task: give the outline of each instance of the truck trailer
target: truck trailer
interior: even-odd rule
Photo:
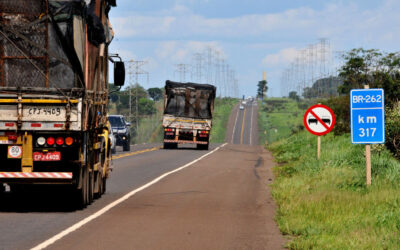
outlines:
[[[196,144],[197,148],[200,149],[208,150],[211,130],[212,126],[212,116],[214,108],[214,102],[216,94],[216,87],[210,84],[184,83],[175,82],[167,80],[165,85],[164,106],[163,126],[164,130],[164,149],[177,148],[178,144],[190,143],[191,144]]]
[[[83,208],[105,192],[107,179],[111,168],[111,153],[109,135],[110,127],[107,117],[107,109],[109,101],[109,61],[114,62],[114,84],[121,87],[124,83],[125,69],[123,61],[109,54],[108,47],[113,38],[113,31],[108,16],[110,9],[116,6],[116,0],[0,0],[0,163],[0,193],[5,192],[5,183],[9,186],[12,192],[28,191],[34,184],[50,190],[54,185],[63,185],[70,192],[78,208]]]

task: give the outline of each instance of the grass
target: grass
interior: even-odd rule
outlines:
[[[157,142],[162,142],[163,137],[162,124],[161,124],[163,113],[163,100],[162,100],[155,103],[156,107],[156,114],[144,117],[142,117],[139,121],[138,129],[138,133],[136,137],[133,139],[135,143],[140,144],[140,143]]]
[[[303,117],[304,113],[310,104],[302,102],[297,102],[294,100],[286,98],[269,98],[264,101],[259,103],[258,123],[259,131],[260,142],[268,144],[276,141],[280,139],[288,137],[292,133],[303,129]]]
[[[211,143],[221,143],[225,141],[226,132],[227,130],[227,126],[229,119],[231,113],[234,106],[238,103],[238,99],[230,98],[216,98],[215,101],[213,117],[212,126],[211,136],[210,139]]]
[[[307,132],[301,132],[268,146],[279,165],[274,169],[277,177],[272,187],[272,194],[278,205],[277,220],[280,229],[284,234],[292,236],[287,246],[291,249],[398,249],[400,245],[400,163],[382,146],[374,146],[372,152],[372,186],[366,188],[365,181],[365,170],[364,149],[363,145],[351,145],[349,134],[335,137],[331,134],[322,137],[322,148],[320,161],[316,160],[316,144],[317,138]]]

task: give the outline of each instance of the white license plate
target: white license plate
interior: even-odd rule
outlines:
[[[51,118],[60,119],[65,119],[65,107],[55,106],[25,106],[23,112],[23,117],[28,117],[33,118],[31,117]]]

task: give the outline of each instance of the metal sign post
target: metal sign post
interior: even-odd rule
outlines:
[[[384,89],[370,89],[367,84],[364,89],[355,89],[350,91],[351,117],[351,140],[353,144],[366,144],[366,182],[367,186],[371,185],[371,159],[370,144],[381,144],[385,142],[384,105]]]

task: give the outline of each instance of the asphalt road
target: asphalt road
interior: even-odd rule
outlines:
[[[234,120],[233,134],[230,135],[231,141],[230,142],[234,144],[254,145],[258,145],[258,134],[257,127],[258,107],[256,101],[248,101],[243,105],[244,109],[239,108],[240,105],[237,105],[234,110],[233,113],[235,117]]]
[[[273,163],[271,155],[257,144],[257,106],[250,103],[241,111],[237,106],[233,111],[228,125],[227,140],[228,144],[212,144],[209,151],[198,151],[191,145],[172,150],[162,150],[160,144],[135,145],[132,152],[123,152],[118,149],[113,161],[114,169],[108,182],[106,195],[83,210],[74,210],[69,205],[70,200],[65,194],[56,190],[46,193],[33,193],[19,196],[8,194],[0,201],[0,249],[29,249],[44,243],[47,249],[281,249],[285,242],[274,221],[275,207],[268,188],[273,179],[272,169]]]
[[[106,194],[82,211],[71,210],[68,202],[70,201],[64,194],[59,192],[39,193],[33,193],[19,196],[8,194],[0,201],[0,249],[29,249],[46,240],[64,229],[85,218],[134,189],[141,186],[166,172],[170,171],[192,161],[207,152],[195,150],[189,146],[185,149],[183,148],[176,150],[165,150],[157,149],[114,160],[113,163],[114,169],[107,184],[107,190]],[[161,146],[159,145],[147,144],[149,145],[140,145],[134,148],[135,151],[141,151]],[[118,151],[117,157],[126,153]],[[210,150],[214,148],[219,145],[211,145]]]

